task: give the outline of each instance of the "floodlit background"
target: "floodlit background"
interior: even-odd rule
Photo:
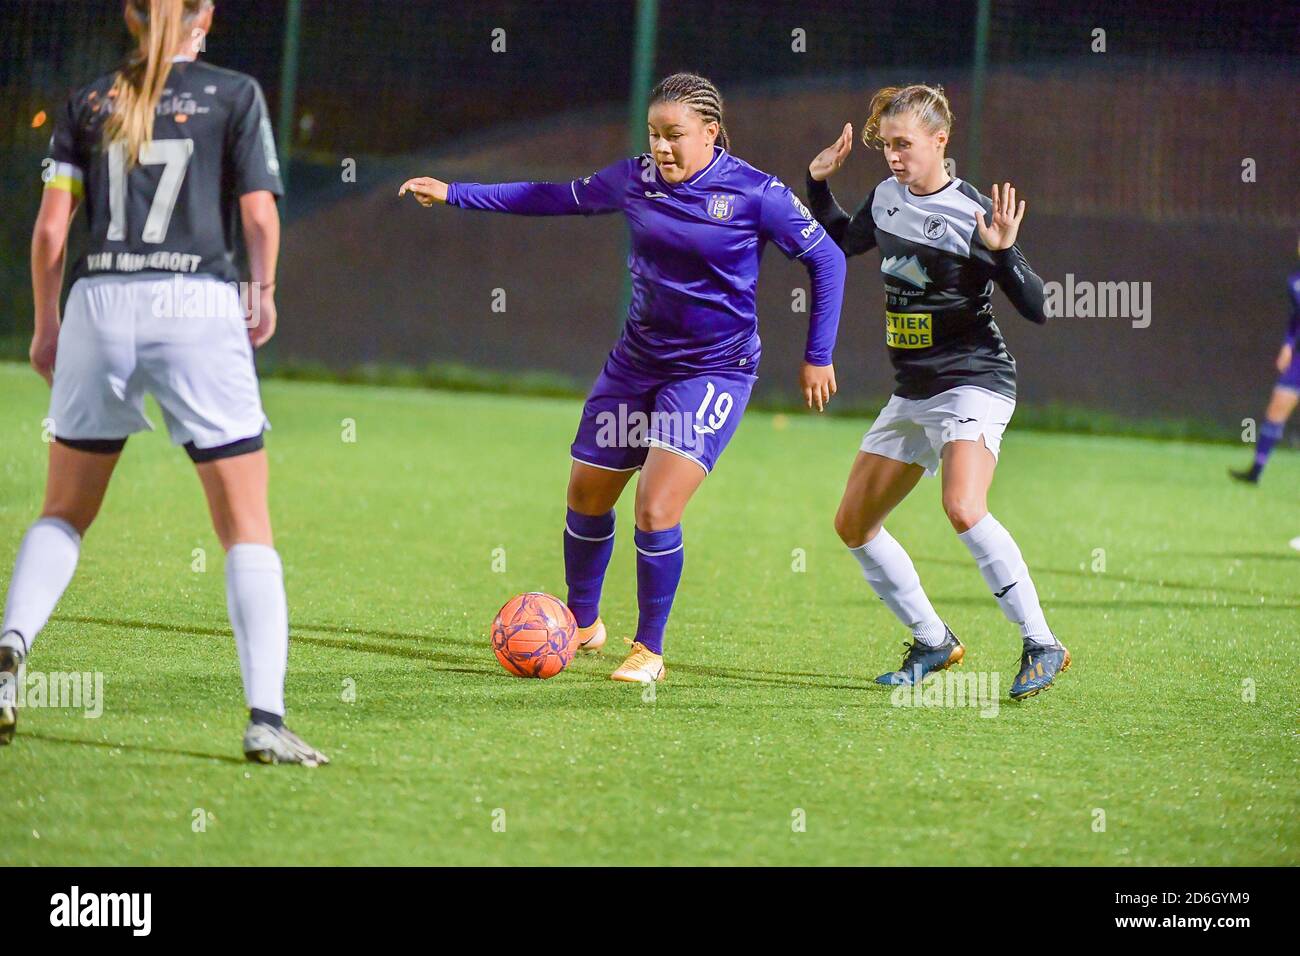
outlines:
[[[412,0],[221,0],[206,55],[212,62],[254,74],[264,86],[290,171],[276,341],[260,359],[264,373],[400,378],[396,365],[443,383],[581,392],[617,334],[626,288],[622,218],[538,220],[419,208],[396,200],[396,185],[410,174],[482,181],[574,178],[643,148],[642,100],[653,79],[680,68],[703,72],[721,87],[735,153],[801,191],[806,163],[849,120],[860,130],[872,90],[885,83],[940,82],[953,98],[955,171],[987,193],[993,179],[1014,181],[1030,210],[1020,240],[1032,264],[1047,281],[1150,283],[1150,325],[1139,329],[1126,317],[1062,317],[1044,330],[1023,322],[999,294],[999,322],[1020,365],[1022,422],[1077,428],[1102,411],[1106,428],[1229,436],[1264,403],[1286,317],[1285,275],[1295,266],[1300,197],[1295,177],[1300,135],[1293,113],[1300,86],[1300,6],[1282,3],[917,0],[872,3],[819,0],[480,2],[468,5]],[[113,67],[128,47],[119,4],[110,0],[7,0],[0,9],[0,148],[5,156],[0,234],[0,339],[11,358],[25,355],[31,320],[26,249],[52,117],[72,88]],[[882,297],[875,253],[851,263],[837,363],[843,409],[869,408],[893,387],[880,329]],[[761,331],[765,344],[759,403],[790,403],[807,314],[791,311],[804,271],[771,251],[760,284]],[[859,145],[832,186],[850,210],[884,174],[883,158]],[[491,311],[497,289],[505,290],[505,312]]]
[[[31,708],[3,756],[0,860],[15,865],[717,864],[1296,865],[1300,860],[1300,674],[1295,666],[1300,454],[1279,453],[1257,488],[1228,481],[1255,450],[1242,424],[1264,410],[1288,313],[1285,278],[1296,265],[1300,4],[934,0],[836,2],[220,0],[206,57],[262,81],[288,174],[277,337],[256,357],[271,421],[272,508],[293,627],[287,693],[291,726],[333,757],[330,769],[246,768],[238,749],[244,716],[217,542],[188,459],[158,434],[133,438],[29,672],[103,675],[102,714],[91,720],[73,706]],[[624,306],[626,234],[620,217],[527,219],[420,206],[395,194],[403,178],[571,180],[644,148],[644,98],[659,75],[700,70],[721,86],[736,154],[802,190],[807,162],[851,120],[859,130],[880,84],[941,82],[953,98],[955,172],[981,188],[1010,179],[1029,202],[1021,246],[1049,283],[1135,283],[1151,292],[1149,326],[1130,317],[1059,317],[1040,329],[997,300],[1001,324],[1020,365],[1020,405],[1004,445],[990,506],[1022,547],[1049,620],[1076,662],[1051,693],[1010,704],[1021,644],[941,509],[939,481],[924,482],[889,518],[940,612],[969,647],[961,673],[982,682],[987,709],[895,698],[872,679],[899,663],[906,632],[866,585],[831,524],[862,431],[893,385],[883,340],[878,253],[850,261],[833,417],[771,410],[792,405],[808,315],[792,310],[806,272],[770,251],[759,282],[764,358],[756,404],[687,513],[687,562],[668,631],[666,683],[643,688],[609,681],[638,615],[633,496],[625,492],[601,607],[610,642],[551,681],[516,680],[495,661],[486,634],[497,608],[524,590],[565,594],[561,543],[570,444],[582,396],[615,338]],[[28,248],[51,121],[71,89],[114,66],[128,49],[119,0],[0,0],[0,357],[24,359],[31,330]],[[0,587],[41,500],[49,388],[18,361],[0,364]],[[832,185],[852,209],[885,173],[881,155],[858,146]],[[861,898],[867,924],[888,919],[897,893]],[[1052,433],[1060,430],[1203,437],[1205,442]],[[359,387],[366,381],[445,389]]]

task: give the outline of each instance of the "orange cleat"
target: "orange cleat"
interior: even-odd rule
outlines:
[[[577,628],[576,637],[579,651],[597,651],[605,645],[607,635],[605,626],[599,617],[593,624],[585,628],[581,627]]]

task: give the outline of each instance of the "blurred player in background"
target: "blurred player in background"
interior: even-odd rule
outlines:
[[[632,299],[624,328],[588,397],[573,445],[564,546],[568,599],[585,649],[598,649],[607,639],[598,604],[613,545],[616,503],[632,474],[640,469],[635,506],[639,620],[629,656],[611,675],[614,680],[649,682],[664,678],[663,635],[684,565],[681,515],[735,432],[755,382],[761,349],[757,332],[756,289],[761,253],[769,240],[788,258],[801,260],[811,275],[813,305],[800,380],[806,403],[820,411],[836,390],[832,359],[843,289],[845,257],[796,196],[781,182],[730,154],[721,97],[711,82],[697,75],[679,72],[664,79],[652,91],[648,116],[649,151],[568,183],[448,184],[432,178],[409,179],[401,188],[427,206],[439,201],[464,208],[532,215],[624,214],[631,230]],[[643,436],[625,433],[622,424],[639,419],[649,423]]]
[[[22,541],[8,592],[0,638],[0,671],[13,691],[20,666],[74,574],[83,537],[99,508],[129,434],[153,428],[143,412],[146,392],[159,401],[172,442],[183,446],[195,464],[226,559],[227,598],[250,715],[242,746],[250,761],[318,765],[328,759],[283,726],[288,627],[281,561],[273,546],[267,498],[268,471],[262,436],[266,424],[252,354],[275,330],[274,286],[279,244],[277,197],[282,194],[278,160],[261,90],[253,78],[196,61],[214,14],[210,0],[127,0],[124,19],[138,46],[124,66],[75,92],[56,122],[32,247],[35,329],[30,355],[33,368],[53,384],[49,416],[53,426],[45,504]],[[62,325],[59,307],[67,234],[83,196],[88,230],[88,253],[77,263]],[[246,322],[234,264],[236,218],[242,221],[253,283],[249,306],[257,322]],[[11,742],[17,718],[15,699],[0,704],[0,743]]]
[[[1231,477],[1245,483],[1256,484],[1276,444],[1282,437],[1286,423],[1300,399],[1300,359],[1296,355],[1295,347],[1300,329],[1300,268],[1288,277],[1291,311],[1284,341],[1275,362],[1279,374],[1266,410],[1264,423],[1259,427],[1254,461],[1249,469],[1242,471],[1230,470]],[[1300,241],[1296,251],[1300,255]]]
[[[942,88],[914,85],[877,91],[862,136],[867,147],[882,147],[891,176],[876,186],[852,218],[838,205],[825,180],[842,166],[852,147],[853,126],[846,124],[839,140],[812,160],[808,173],[809,206],[849,257],[879,247],[886,294],[886,339],[897,380],[896,391],[864,437],[836,517],[836,529],[860,565],[870,586],[914,636],[899,670],[876,678],[882,685],[912,684],[963,659],[964,646],[935,612],[906,551],[882,524],[925,473],[935,474],[942,460],[942,501],[948,517],[1005,614],[1021,631],[1023,650],[1011,697],[1018,700],[1045,690],[1070,663],[1070,654],[1049,629],[1022,554],[1008,531],[987,510],[987,495],[994,475],[1001,438],[1016,406],[1015,363],[994,320],[990,298],[996,282],[1026,319],[1045,323],[1043,284],[1015,244],[1025,206],[1010,185],[993,186],[991,200],[945,170],[944,156],[952,125],[951,109]]]

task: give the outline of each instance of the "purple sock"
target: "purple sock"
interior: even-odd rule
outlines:
[[[684,556],[681,525],[659,531],[644,531],[637,527],[634,537],[637,550],[637,571],[639,616],[636,640],[655,653],[662,654],[664,631],[681,576]]]
[[[615,514],[613,510],[601,515],[585,515],[568,508],[564,538],[565,575],[569,590],[567,603],[579,627],[590,627],[597,618],[604,576],[613,550],[615,527]]]
[[[1284,422],[1266,421],[1259,427],[1255,459],[1255,465],[1256,475],[1265,466],[1275,445],[1281,439],[1284,429]]]

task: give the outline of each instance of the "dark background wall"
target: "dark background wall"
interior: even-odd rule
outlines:
[[[849,120],[860,128],[871,91],[885,82],[938,81],[949,90],[957,116],[950,156],[987,193],[991,177],[1013,180],[1030,203],[1021,243],[1043,278],[1150,282],[1153,322],[1143,330],[1120,318],[1062,318],[1043,330],[1026,324],[1002,301],[999,319],[1021,366],[1023,400],[1077,404],[1128,414],[1208,418],[1227,425],[1259,411],[1286,315],[1284,276],[1295,266],[1300,199],[1295,177],[1300,139],[1292,114],[1300,87],[1300,8],[1297,4],[991,1],[981,151],[972,150],[972,77],[976,2],[664,2],[660,6],[656,75],[683,67],[705,72],[723,88],[736,153],[800,189],[807,161]],[[525,220],[398,204],[393,191],[404,175],[431,174],[450,179],[570,179],[629,153],[627,119],[635,5],[630,2],[488,2],[465,5],[396,0],[305,1],[293,129],[294,154],[279,295],[283,322],[273,359],[315,359],[326,363],[459,361],[501,370],[550,369],[588,379],[616,334],[623,293],[625,240],[620,219]],[[6,0],[0,7],[0,141],[5,171],[0,199],[0,333],[10,354],[22,354],[31,322],[26,249],[49,127],[31,125],[39,110],[55,111],[70,88],[113,66],[127,47],[117,0]],[[284,0],[222,0],[207,56],[258,76],[278,117],[284,26]],[[890,379],[880,340],[881,292],[875,253],[852,262],[838,365],[848,399],[884,395]],[[802,269],[769,249],[761,282],[760,319],[766,345],[762,391],[790,393],[807,315],[791,312],[791,291],[806,282]],[[884,173],[880,155],[859,147],[833,185],[845,206],[854,205]],[[356,160],[357,182],[342,181],[341,162]],[[492,31],[505,30],[506,52],[492,52]],[[494,289],[505,290],[506,312],[491,311]],[[1105,52],[1093,52],[1097,29],[1105,30]],[[1241,180],[1246,159],[1254,161],[1254,182]],[[791,49],[800,30],[806,49]]]

